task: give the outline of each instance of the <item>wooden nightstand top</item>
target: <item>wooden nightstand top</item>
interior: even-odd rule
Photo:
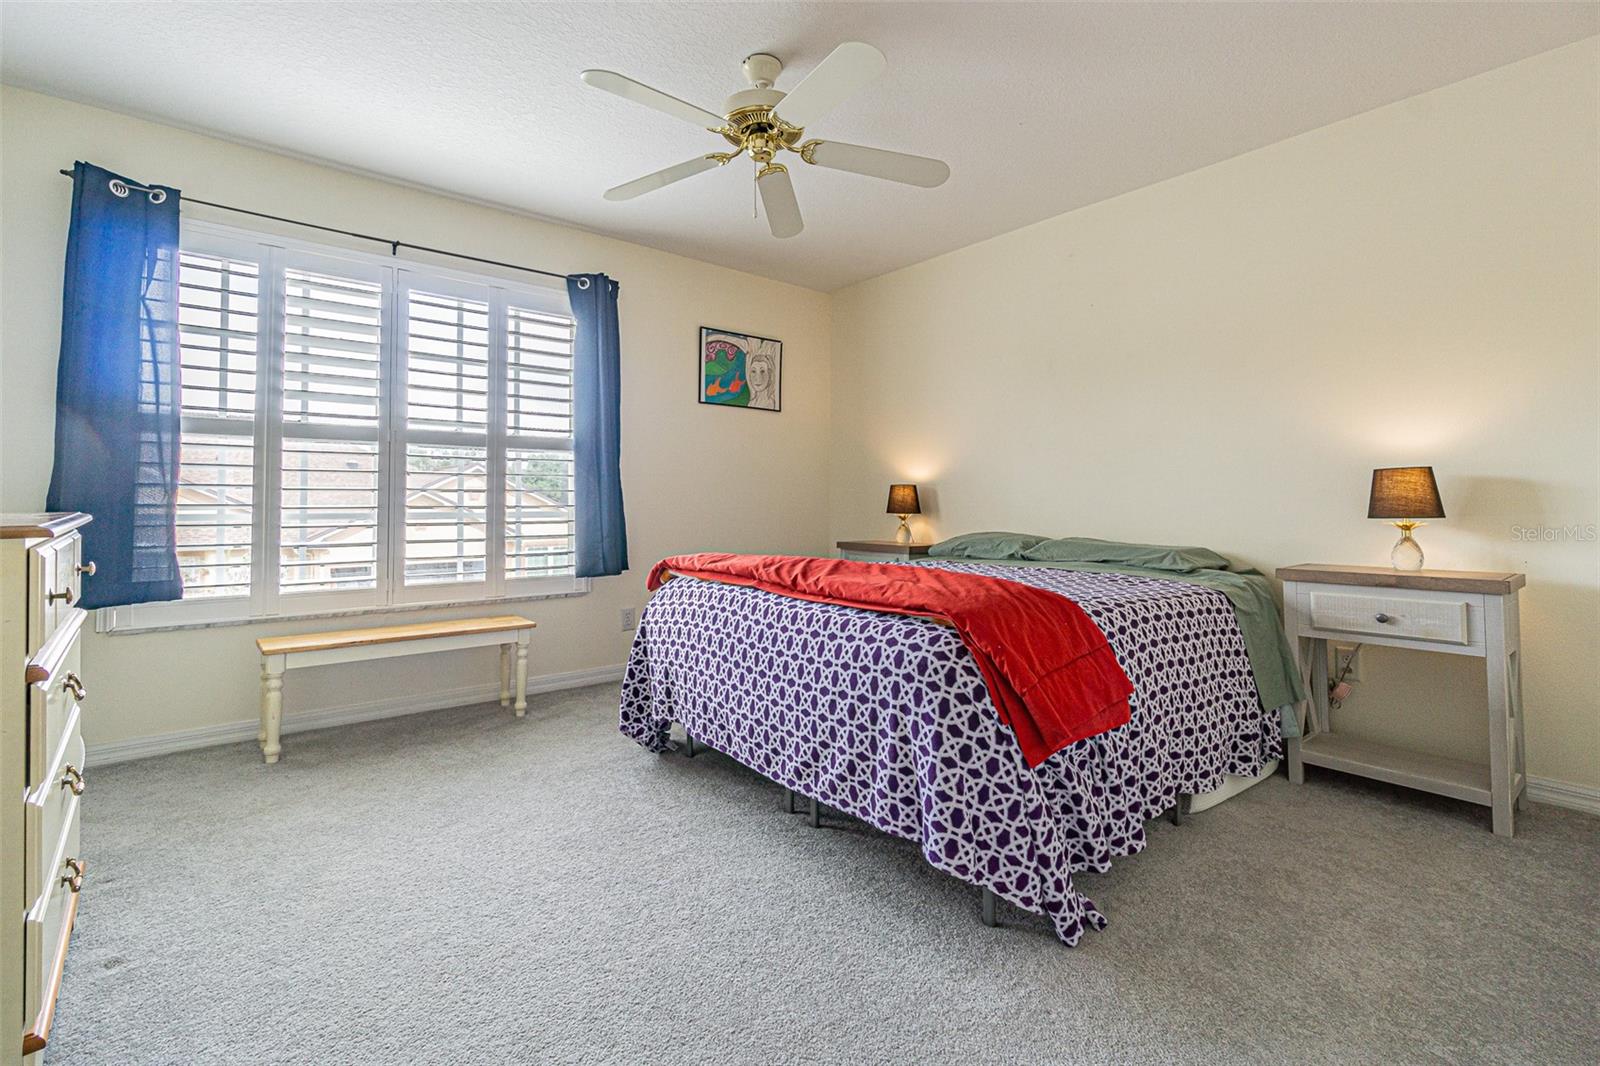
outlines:
[[[1480,593],[1494,595],[1508,595],[1525,586],[1525,574],[1512,572],[1485,572],[1424,569],[1416,571],[1399,571],[1392,568],[1330,564],[1300,564],[1276,569],[1277,579],[1288,581],[1381,588],[1394,588],[1433,591]]]
[[[836,542],[836,548],[841,551],[917,557],[926,556],[931,545],[927,544],[904,544],[894,540],[849,540]]]

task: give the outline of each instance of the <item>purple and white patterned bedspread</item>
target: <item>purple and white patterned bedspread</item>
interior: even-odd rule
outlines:
[[[1224,774],[1254,775],[1281,752],[1276,713],[1261,709],[1241,632],[1227,598],[1219,592],[1173,581],[1124,575],[950,561],[925,564],[1025,583],[1070,597],[1101,627],[1135,689],[1129,724],[1066,748],[1032,771],[994,709],[977,665],[953,628],[930,620],[805,601],[751,588],[687,578],[669,580],[648,602],[636,632],[621,690],[620,731],[651,751],[667,751],[673,720],[704,742],[775,781],[895,836],[916,841],[932,866],[1050,918],[1061,941],[1074,945],[1087,927],[1103,928],[1106,919],[1071,883],[1072,871],[1108,869],[1112,859],[1143,850],[1146,821],[1169,808],[1179,795],[1218,788]]]

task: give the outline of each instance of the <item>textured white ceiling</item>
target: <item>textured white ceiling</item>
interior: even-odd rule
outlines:
[[[533,214],[826,291],[1208,164],[1599,32],[1600,4],[1463,3],[1090,4],[922,3],[676,4],[5,2],[0,10],[5,82],[307,156]],[[589,88],[577,76],[586,66],[614,69],[713,110],[744,84],[739,61],[753,51],[772,51],[788,65],[777,87],[789,89],[835,45],[851,38],[875,44],[890,60],[886,76],[817,124],[808,135],[944,157],[954,176],[932,191],[799,165],[791,168],[808,227],[798,238],[776,241],[752,215],[751,169],[742,161],[620,205],[600,198],[605,188],[726,145],[712,134]],[[193,193],[226,200],[226,188]]]

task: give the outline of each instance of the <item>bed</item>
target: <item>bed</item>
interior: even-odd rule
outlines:
[[[1051,921],[1059,939],[1070,946],[1106,919],[1073,885],[1073,872],[1107,870],[1113,860],[1144,849],[1147,821],[1174,807],[1180,796],[1213,793],[1233,778],[1258,778],[1282,753],[1279,712],[1262,707],[1241,626],[1228,597],[1214,589],[1163,577],[968,560],[942,560],[919,563],[1032,585],[1073,599],[1105,634],[1134,690],[1128,724],[1072,744],[1031,770],[995,712],[982,676],[958,633],[937,621],[797,599],[753,588],[694,579],[672,580],[656,591],[641,617],[623,678],[620,730],[649,751],[670,751],[672,724],[780,785],[917,845],[930,865]]]

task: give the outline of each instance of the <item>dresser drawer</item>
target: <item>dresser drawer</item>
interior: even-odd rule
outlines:
[[[28,648],[30,653],[39,650],[54,633],[60,620],[60,607],[65,599],[59,595],[59,572],[56,555],[59,539],[31,547],[28,558],[29,603]]]
[[[26,794],[24,808],[28,860],[25,870],[25,900],[36,901],[54,878],[59,877],[61,862],[78,854],[80,797],[87,791],[83,775],[84,745],[78,726],[79,715],[74,707],[52,769]]]
[[[41,677],[30,674],[31,683],[29,687],[27,785],[30,790],[42,783],[56,770],[69,733],[76,732],[80,701],[88,694],[81,677],[81,641],[73,639],[62,648],[46,650],[59,651],[48,664],[48,672]],[[30,664],[30,671],[44,672],[44,667]]]
[[[83,880],[82,863],[72,870],[64,869],[48,891],[26,914],[24,922],[24,1054],[31,1054],[47,1046]]]
[[[76,606],[81,598],[82,571],[86,566],[82,560],[82,539],[79,533],[71,532],[30,549],[29,569],[30,597],[33,613],[29,628],[28,641],[30,652],[40,649],[67,619],[79,610]]]
[[[79,568],[83,565],[82,554],[82,539],[79,533],[73,532],[55,540],[56,581],[54,590],[59,593],[70,593],[70,598],[57,601],[65,604],[76,605],[81,598],[83,581]]]
[[[1309,594],[1309,622],[1314,629],[1342,633],[1424,641],[1464,646],[1474,643],[1474,611],[1478,606],[1478,599],[1469,595],[1423,594],[1398,592],[1376,593],[1313,590]]]

